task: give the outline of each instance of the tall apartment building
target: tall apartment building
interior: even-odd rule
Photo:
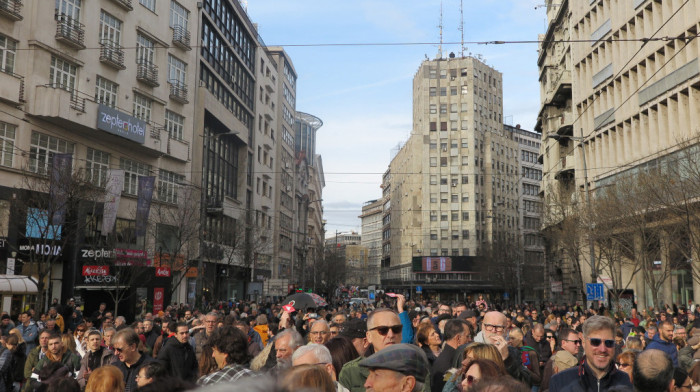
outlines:
[[[507,269],[512,268],[512,260],[499,252],[517,242],[518,217],[517,213],[519,173],[519,145],[504,131],[502,119],[502,75],[474,57],[457,58],[452,54],[448,57],[423,62],[413,80],[413,133],[390,163],[391,178],[383,183],[385,193],[390,188],[390,220],[387,244],[391,254],[382,261],[382,286],[407,291],[420,286],[423,296],[466,299],[471,293],[484,292],[501,298],[505,294],[499,281],[505,278]],[[485,260],[499,260],[500,265]]]
[[[379,276],[382,254],[382,238],[383,200],[379,199],[365,202],[362,207],[362,213],[359,217],[361,218],[361,245],[368,249],[368,285],[380,285],[380,274]]]
[[[518,126],[504,125],[505,132],[518,144],[519,174],[518,191],[520,195],[518,199],[518,213],[519,245],[518,250],[522,252],[516,259],[517,264],[516,268],[517,278],[516,286],[520,286],[520,299],[530,302],[537,302],[544,299],[545,290],[551,289],[545,284],[544,257],[544,251],[543,240],[540,234],[541,218],[543,206],[541,196],[542,164],[538,161],[541,142],[541,137],[538,133],[522,129]],[[526,291],[522,287],[527,287]]]
[[[102,301],[113,303],[111,295],[120,289],[113,282],[127,283],[124,264],[136,268],[151,268],[147,280],[130,282],[141,287],[137,295],[152,304],[166,304],[172,296],[186,298],[186,285],[172,288],[170,278],[152,276],[153,264],[163,262],[175,225],[162,217],[167,213],[180,214],[190,191],[197,193],[198,184],[191,178],[196,110],[196,53],[190,40],[196,13],[195,2],[154,1],[99,1],[59,0],[54,2],[9,0],[0,4],[0,127],[2,142],[0,205],[2,220],[2,264],[15,263],[15,274],[38,275],[44,261],[51,263],[50,275],[45,277],[50,296],[56,298],[81,297],[89,309]],[[63,210],[40,204],[40,196],[49,190],[50,179],[70,179],[71,186],[83,186],[74,179],[79,176],[94,186],[92,196],[67,188],[81,203]],[[103,214],[105,188],[112,170],[123,170],[123,187],[113,187],[111,196],[120,196],[114,224],[102,223],[112,219]],[[137,224],[137,206],[155,188],[147,226],[145,217]],[[128,315],[137,296],[124,299],[122,310]],[[181,254],[196,250],[196,243],[179,249]],[[103,263],[112,263],[112,269],[91,268]],[[51,186],[52,200],[56,202],[57,183]],[[139,177],[150,177],[153,182],[144,182],[142,191]],[[36,260],[50,254],[56,256],[51,260]]]
[[[587,184],[592,198],[618,183],[641,173],[660,172],[688,164],[688,152],[697,146],[700,72],[696,39],[700,18],[697,2],[637,0],[620,4],[607,0],[589,2],[561,2],[563,6],[550,3],[548,8],[551,36],[569,33],[572,43],[566,47],[545,45],[540,53],[542,74],[546,74],[557,57],[570,64],[571,92],[570,96],[573,115],[570,128],[559,132],[556,127],[547,124],[547,120],[559,115],[556,110],[563,109],[561,114],[568,115],[567,104],[548,105],[557,86],[543,83],[542,135],[544,147],[544,179],[574,192],[583,190]],[[638,244],[628,257],[639,263],[649,257],[641,249],[662,249],[651,256],[658,276],[661,295],[653,299],[651,286],[643,273],[635,273],[632,267],[623,268],[620,274],[623,281],[631,281],[629,296],[635,296],[638,306],[656,305],[700,300],[700,284],[690,276],[697,267],[696,257],[679,256],[681,249],[668,238],[674,228],[670,221],[655,221],[655,228],[661,228],[654,243],[642,246],[642,237],[634,237]],[[581,254],[581,281],[588,282],[592,273],[587,250]],[[549,137],[554,131],[569,137],[556,142]],[[600,278],[610,277],[609,272],[604,269],[595,271]],[[690,239],[684,247],[696,248],[697,244]],[[670,182],[684,179],[677,175],[669,178]],[[693,234],[679,232],[676,236],[682,238]],[[672,37],[664,40],[647,40],[656,37]]]

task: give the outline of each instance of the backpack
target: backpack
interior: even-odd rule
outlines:
[[[534,351],[533,347],[528,346],[524,346],[520,348],[521,354],[521,361],[523,365],[527,368],[532,371],[533,369],[533,365],[532,361],[530,357],[530,351]]]

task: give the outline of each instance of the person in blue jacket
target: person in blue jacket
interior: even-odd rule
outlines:
[[[658,332],[653,338],[651,342],[647,345],[645,349],[655,349],[660,350],[667,354],[671,360],[674,367],[679,367],[677,346],[673,342],[673,336],[674,326],[672,322],[668,320],[664,320],[659,323]]]
[[[396,294],[397,302],[397,309],[401,323],[403,326],[402,338],[401,343],[413,343],[414,339],[414,330],[413,325],[408,313],[404,308],[406,300],[404,296],[400,294]]]

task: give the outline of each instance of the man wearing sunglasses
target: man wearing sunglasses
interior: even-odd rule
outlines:
[[[555,369],[554,362],[556,356],[560,364],[566,363],[575,365],[578,363],[577,356],[582,343],[576,331],[566,328],[559,331],[559,334],[562,338],[560,342],[560,348],[556,351],[555,355],[552,355],[545,365],[541,382],[540,387],[541,390],[548,390],[551,377],[555,374],[564,370],[568,369],[568,367],[559,366]]]
[[[390,346],[401,343],[403,326],[397,313],[391,309],[385,308],[381,308],[369,314],[367,322],[367,329],[366,336],[368,341],[372,346],[375,354]],[[365,392],[365,382],[369,374],[368,368],[359,366],[359,362],[364,358],[360,357],[345,364],[340,372],[339,383],[346,387],[352,392]]]
[[[658,333],[654,336],[652,341],[647,345],[646,349],[655,349],[660,350],[667,354],[671,360],[674,367],[678,367],[678,351],[676,346],[673,342],[674,324],[668,320],[662,320],[658,326]]]
[[[585,354],[583,362],[579,366],[568,369],[555,375],[550,379],[549,392],[570,391],[604,391],[617,386],[632,387],[629,376],[625,373],[616,369],[613,362],[615,354],[615,337],[616,323],[611,319],[604,316],[593,316],[585,321],[583,325],[583,346]]]
[[[116,333],[112,340],[113,350],[118,359],[114,364],[123,374],[125,385],[125,392],[135,391],[138,387],[136,380],[139,370],[146,364],[155,360],[142,354],[138,350],[138,346],[140,342],[140,338],[132,328],[124,328]]]

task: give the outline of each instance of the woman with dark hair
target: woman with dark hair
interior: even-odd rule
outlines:
[[[688,374],[684,369],[676,367],[674,368],[673,379],[675,383],[673,391],[676,392],[692,390],[693,385],[690,378]]]
[[[248,340],[246,334],[238,328],[231,326],[224,326],[215,330],[209,338],[208,344],[212,346],[213,356],[220,370],[206,376],[201,377],[197,382],[200,385],[206,385],[219,382],[230,381],[235,381],[242,377],[255,374],[246,367],[250,360],[247,349],[248,345]]]
[[[210,374],[218,369],[217,363],[213,357],[213,348],[207,344],[202,347],[202,353],[199,362],[199,372],[200,376],[205,376]]]
[[[504,377],[509,377],[495,362],[483,359],[475,359],[467,364],[464,368],[464,377],[461,384],[462,390],[466,391],[466,390],[482,380],[485,381],[496,379]]]
[[[436,330],[432,323],[421,323],[416,333],[416,344],[424,350],[431,366],[439,355],[441,350],[440,346],[442,342],[440,336]]]
[[[347,336],[339,335],[329,340],[325,345],[329,350],[331,354],[333,366],[337,375],[339,375],[342,368],[345,364],[359,357],[359,355],[352,342]]]

